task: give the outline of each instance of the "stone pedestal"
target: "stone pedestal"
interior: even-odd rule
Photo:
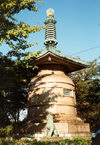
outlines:
[[[67,122],[65,123],[54,123],[57,130],[60,138],[69,138],[70,139],[74,137],[91,137],[90,128],[88,123],[80,123],[82,122],[75,124],[77,123],[72,122],[74,123]],[[34,134],[33,136],[38,139],[39,138],[45,138],[46,137],[45,134],[45,127],[46,123],[45,126],[43,123],[44,128],[39,132],[39,131],[35,133]]]

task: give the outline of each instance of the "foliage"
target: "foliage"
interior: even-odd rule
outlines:
[[[34,33],[38,31],[39,31],[45,27],[41,26],[38,27],[36,26],[31,26],[22,21],[18,21],[18,19],[16,19],[16,14],[17,16],[20,12],[25,10],[26,8],[28,11],[32,11],[35,12],[39,9],[36,7],[36,3],[39,2],[41,2],[41,0],[7,0],[1,0],[0,3],[0,44],[4,44],[2,43],[5,42],[11,48],[7,55],[12,58],[16,58],[18,60],[23,60],[21,59],[28,55],[25,50],[30,47],[33,46],[37,45],[37,43],[35,42],[27,43],[27,38],[28,38],[30,33]],[[4,48],[3,48],[1,49],[6,49]],[[1,46],[2,48],[2,45]]]
[[[73,138],[73,141],[74,145],[91,145],[91,140],[87,138]]]
[[[26,38],[28,38],[30,33],[39,31],[44,27],[42,26],[38,27],[29,25],[24,22],[20,22],[16,19],[16,15],[22,11],[26,9],[30,11],[36,12],[39,9],[35,6],[37,2],[41,2],[41,0],[1,0],[0,3],[0,44],[2,48],[3,41],[4,42],[11,47],[11,51],[9,51],[7,56],[3,56],[1,52],[0,53],[0,98],[1,102],[0,109],[0,126],[4,126],[9,124],[11,120],[15,121],[15,122],[19,121],[19,114],[20,110],[25,108],[26,106],[27,101],[28,83],[30,79],[30,77],[34,76],[35,74],[36,67],[34,66],[29,65],[30,61],[35,59],[37,57],[38,53],[39,52],[28,54],[25,50],[30,47],[34,45],[36,45],[36,43],[31,42],[33,43],[28,44]],[[0,50],[5,49],[4,47]]]
[[[15,18],[15,14],[17,14],[21,12],[21,11],[26,9],[30,11],[36,11],[38,10],[35,4],[36,4],[37,1],[41,2],[40,1],[42,0],[12,0],[14,1],[10,0],[1,0],[0,3],[0,37],[1,35],[0,40],[1,45],[5,40],[5,42],[10,45],[9,46],[14,48],[15,49],[13,41],[19,41],[17,42],[23,41],[24,43],[26,42],[22,40],[24,39],[22,38],[27,38],[31,32],[35,32],[40,30],[41,28],[42,27],[30,26],[28,25],[23,22],[17,22],[19,21]]]
[[[13,134],[13,125],[10,125],[6,127],[6,135],[9,136]]]
[[[65,139],[57,141],[38,141],[34,139],[24,139],[16,140],[7,138],[9,139],[5,139],[1,138],[0,141],[0,145],[7,144],[5,145],[10,145],[8,144],[13,145],[23,145],[21,144],[26,145],[67,145],[65,144],[70,145],[91,145],[91,139],[87,138],[75,138],[71,140],[72,139]]]
[[[0,128],[0,137],[2,137],[11,136],[13,133],[13,125],[9,125],[4,128]]]
[[[37,57],[38,53],[38,52],[35,53],[28,56],[23,60],[21,62],[21,60],[16,62],[11,60],[6,57],[2,56],[0,59],[0,62],[3,62],[1,63],[0,64],[0,79],[1,77],[0,86],[0,97],[2,101],[1,100],[0,113],[1,117],[0,121],[0,125],[4,124],[5,123],[6,125],[9,124],[9,120],[14,120],[15,122],[19,120],[19,114],[20,110],[26,108],[27,98],[28,88],[28,84],[30,80],[30,78],[34,76],[36,73],[37,68],[36,67],[31,65],[30,62],[30,61],[35,59]]]
[[[0,136],[3,137],[7,134],[6,133],[5,128],[0,128]]]
[[[78,115],[87,122],[89,122],[91,126],[91,130],[94,131],[100,128],[100,121],[99,123],[100,117],[100,64],[99,60],[100,58],[97,59],[90,63],[90,65],[87,69],[83,69],[83,70],[72,73],[71,76],[75,84],[76,90],[77,107],[78,111]]]

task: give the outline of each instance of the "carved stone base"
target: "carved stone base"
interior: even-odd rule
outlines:
[[[60,134],[66,135],[64,134],[73,134],[76,135],[74,134],[86,133],[90,133],[90,128],[88,123],[82,123],[84,122],[77,123],[73,123],[75,122],[71,123],[73,122],[68,122],[64,123],[55,123],[55,126],[60,136]]]
[[[90,132],[90,128],[88,123],[82,123],[84,122],[77,123],[68,122],[64,123],[54,123],[57,130],[60,138],[66,138],[81,137],[91,137],[92,134]],[[42,132],[35,133],[33,136],[38,139],[39,138],[45,138],[45,127],[40,131]]]
[[[56,138],[64,138],[62,139],[67,138],[72,139],[74,137],[91,137],[92,135],[92,133],[90,133],[90,128],[88,123],[84,123],[83,121],[75,120],[77,121],[73,120],[74,121],[70,120],[72,121],[60,122],[54,122],[55,127],[58,132],[59,136],[59,137]],[[27,136],[31,138],[42,139],[47,138],[46,135],[46,123],[40,122],[42,123],[33,123],[33,121],[26,121],[26,123],[24,122],[21,127],[22,127],[22,128],[19,133],[21,133],[23,137],[25,134],[25,138],[27,133],[29,135]]]

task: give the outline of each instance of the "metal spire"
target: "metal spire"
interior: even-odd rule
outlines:
[[[56,20],[54,18],[54,10],[52,9],[48,9],[47,12],[47,17],[44,23],[45,23],[46,27],[45,32],[45,39],[44,43],[46,46],[47,47],[51,46],[55,47],[58,43],[56,39],[56,27],[55,29]]]

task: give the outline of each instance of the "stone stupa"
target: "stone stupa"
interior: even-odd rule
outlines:
[[[90,135],[90,128],[88,123],[83,123],[85,122],[81,119],[77,117],[76,101],[75,92],[75,87],[73,82],[69,76],[68,77],[68,73],[70,73],[88,67],[89,64],[79,59],[77,59],[64,55],[59,51],[55,48],[58,43],[56,39],[56,26],[55,28],[56,21],[54,17],[54,10],[52,9],[48,9],[47,12],[47,17],[45,21],[46,28],[45,31],[45,39],[44,43],[46,47],[40,54],[35,61],[32,62],[33,65],[37,65],[39,69],[38,68],[38,73],[35,77],[31,79],[30,84],[29,95],[28,100],[29,104],[28,113],[28,117],[31,121],[29,122],[30,128],[33,132],[34,136],[41,137],[45,136],[45,132],[46,118],[49,113],[53,116],[54,123],[59,134],[59,137],[64,137],[68,138],[77,137],[89,137]]]

